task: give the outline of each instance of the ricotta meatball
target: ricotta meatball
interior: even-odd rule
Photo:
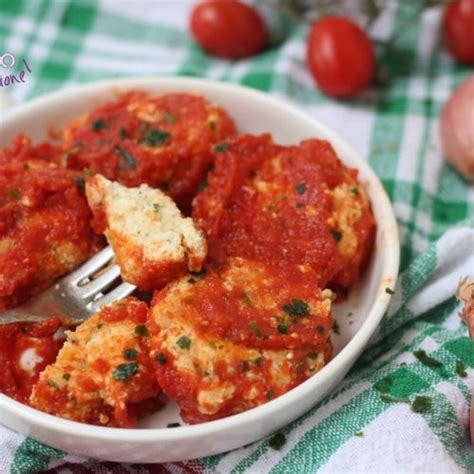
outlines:
[[[197,229],[190,218],[184,218],[172,200],[161,191],[144,185],[137,188],[127,188],[117,183],[113,183],[100,175],[87,179],[86,192],[87,198],[94,215],[94,227],[98,233],[104,232],[114,251],[115,258],[121,270],[122,278],[144,290],[152,290],[160,288],[175,278],[183,275],[188,271],[200,271],[207,252],[207,246],[203,232]]]
[[[57,278],[71,271],[97,251],[102,244],[102,240],[92,230],[89,223],[91,216],[83,191],[84,187],[84,180],[79,172],[60,168],[56,163],[58,159],[58,151],[50,145],[45,144],[33,146],[29,138],[20,134],[10,146],[0,150],[0,311],[16,306],[54,283]]]
[[[302,265],[316,273],[321,287],[332,284],[348,287],[357,281],[360,271],[372,247],[375,226],[366,194],[356,177],[358,173],[343,166],[329,143],[322,140],[306,140],[295,146],[279,146],[274,143],[269,135],[255,136],[243,135],[215,147],[215,168],[209,175],[207,188],[195,198],[193,205],[193,218],[206,232],[211,260],[219,262],[230,256],[243,257],[281,266]]]
[[[67,332],[67,340],[58,355],[56,362],[49,366],[42,372],[30,398],[30,404],[34,407],[51,414],[76,421],[104,426],[127,427],[133,426],[139,416],[147,414],[157,407],[157,396],[160,392],[149,357],[149,340],[146,322],[148,309],[145,303],[129,297],[102,308],[98,313],[79,326],[76,330]]]
[[[329,359],[331,354],[330,331],[332,324],[330,313],[332,294],[329,290],[319,291],[312,275],[308,276],[304,269],[296,267],[283,274],[280,269],[249,260],[231,258],[223,265],[211,268],[199,275],[191,275],[175,282],[155,294],[149,318],[151,338],[151,357],[154,363],[158,381],[164,392],[180,406],[182,418],[190,424],[224,417],[252,408],[286,392],[317,372]]]
[[[219,107],[209,103],[200,95],[181,93],[159,95],[138,91],[122,94],[115,100],[98,107],[88,114],[73,121],[62,133],[64,157],[67,167],[77,169],[87,169],[94,173],[99,173],[110,179],[131,187],[145,184],[160,188],[173,198],[183,210],[189,210],[190,203],[213,161],[212,145],[235,133],[235,127],[231,118]]]

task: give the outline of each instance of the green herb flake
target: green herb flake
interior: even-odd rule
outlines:
[[[287,315],[285,315],[281,323],[279,325],[278,323],[277,330],[278,330],[280,334],[287,334],[289,325],[289,316]]]
[[[387,287],[386,286],[385,291],[386,293],[390,295],[393,295],[394,293],[394,292],[391,288]]]
[[[426,413],[430,411],[431,411],[432,401],[430,397],[426,396],[417,396],[414,400],[411,407],[411,410],[416,413]]]
[[[169,124],[172,124],[176,122],[176,116],[170,112],[165,112],[164,116],[164,120]]]
[[[456,359],[456,366],[455,364],[457,374],[462,378],[463,378],[467,377],[467,373],[465,369],[465,367],[462,361],[458,359],[457,361]]]
[[[9,192],[9,196],[11,200],[18,201],[21,199],[21,196],[18,190],[16,189],[11,189]]]
[[[295,186],[295,188],[297,193],[301,195],[305,193],[307,189],[307,185],[304,183],[300,183]]]
[[[319,334],[324,334],[325,332],[325,327],[321,325],[318,325],[316,328],[316,332]]]
[[[403,397],[397,397],[390,395],[386,393],[381,393],[380,396],[381,401],[385,403],[410,403],[410,399]]]
[[[107,126],[106,122],[102,119],[97,119],[92,122],[92,130],[96,132],[100,131],[106,128],[107,128]]]
[[[115,147],[113,150],[116,154],[120,156],[125,163],[128,168],[132,169],[136,169],[137,165],[135,160],[133,156],[131,154],[119,147]]]
[[[333,229],[333,230],[329,231],[331,232],[331,234],[336,242],[340,242],[342,238],[342,232]]]
[[[122,127],[120,127],[119,131],[119,135],[121,139],[125,139],[128,138],[128,132],[126,128]]]
[[[424,350],[418,350],[414,352],[414,356],[423,364],[429,367],[442,367],[443,363],[437,360],[429,356],[428,356]]]
[[[150,335],[149,331],[146,325],[137,325],[134,330],[134,334],[137,336],[141,336],[145,337]]]
[[[357,432],[353,435],[359,437],[363,437],[364,435],[364,433],[360,431],[361,432]]]
[[[50,379],[47,381],[47,385],[50,387],[54,388],[59,389],[59,385],[54,381]]]
[[[381,393],[386,393],[390,392],[391,386],[392,386],[394,381],[393,377],[389,375],[380,380],[374,384],[373,388]]]
[[[131,362],[119,364],[112,374],[113,379],[120,381],[127,380],[133,376],[138,373],[139,368],[137,362]]]
[[[191,277],[186,281],[191,284],[195,284],[197,281],[197,280]]]
[[[259,367],[261,366],[265,359],[263,356],[260,356],[253,360],[253,362],[254,364]]]
[[[69,373],[64,373],[63,375],[63,379],[67,381],[70,380],[71,376],[71,374]]]
[[[160,207],[161,206],[157,203],[153,203],[153,208],[156,213],[159,213]]]
[[[278,451],[282,449],[282,448],[286,443],[286,438],[284,434],[282,433],[278,433],[273,436],[273,437],[269,439],[268,443],[271,448]]]
[[[130,349],[126,349],[123,351],[123,355],[125,359],[130,360],[135,360],[138,353],[137,349],[131,348]]]
[[[228,151],[230,146],[229,145],[228,143],[224,142],[215,145],[214,149],[214,153],[219,153]]]
[[[200,181],[200,182],[198,186],[198,192],[203,192],[208,186],[208,181],[206,177]]]
[[[82,194],[84,194],[85,190],[85,179],[81,176],[79,176],[74,178],[74,183]]]
[[[141,139],[141,143],[143,143],[149,147],[156,147],[162,145],[170,139],[171,135],[168,131],[157,128],[153,129],[149,129],[145,130],[143,134]]]
[[[359,189],[356,187],[352,187],[351,190],[352,193],[356,195],[359,195],[360,193]]]
[[[178,422],[167,423],[167,428],[176,428],[181,426],[182,425]]]
[[[166,357],[163,353],[160,353],[155,356],[155,360],[156,360],[162,365],[163,365],[167,362],[167,358]]]
[[[191,339],[186,336],[182,336],[176,341],[176,345],[180,348],[184,350],[189,350],[191,345]]]
[[[332,327],[333,332],[338,335],[340,335],[340,327],[338,323],[336,322],[338,321],[334,321],[334,323]]]
[[[285,304],[281,309],[289,315],[301,317],[306,317],[310,315],[308,303],[298,299],[292,299],[291,303]]]
[[[250,321],[249,324],[250,329],[251,329],[255,336],[259,337],[260,338],[264,338],[265,336],[255,321]]]

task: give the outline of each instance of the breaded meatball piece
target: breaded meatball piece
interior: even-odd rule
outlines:
[[[91,215],[84,193],[84,180],[79,172],[61,168],[55,163],[58,159],[57,150],[48,144],[32,146],[31,142],[25,135],[19,135],[10,146],[0,150],[0,311],[16,306],[54,283],[57,278],[71,271],[97,251],[102,244],[102,239],[91,230],[90,223]]]
[[[212,163],[212,145],[235,133],[235,127],[231,118],[220,107],[209,103],[200,95],[184,93],[157,95],[140,91],[122,94],[115,100],[100,106],[88,114],[71,122],[62,135],[67,166],[76,169],[87,169],[130,187],[146,184],[160,188],[175,200],[182,210],[189,210],[191,200]]]
[[[137,188],[129,188],[110,181],[100,175],[87,179],[86,190],[87,199],[94,215],[94,225],[97,232],[104,232],[112,247],[123,278],[143,290],[157,289],[189,271],[194,273],[200,271],[207,252],[207,246],[203,232],[195,227],[191,218],[184,218],[172,199],[159,190],[143,185]]]
[[[145,303],[129,297],[102,308],[98,313],[83,323],[73,332],[67,332],[67,340],[60,352],[56,361],[42,372],[30,398],[30,404],[34,407],[48,413],[75,421],[105,426],[132,427],[140,415],[147,414],[157,406],[156,396],[160,393],[149,357],[149,340],[146,322],[148,308]]]
[[[302,265],[318,274],[320,288],[332,283],[348,287],[357,281],[362,265],[371,249],[375,227],[366,194],[356,178],[356,172],[343,166],[329,143],[322,140],[307,140],[296,146],[279,146],[274,143],[269,135],[255,136],[243,135],[215,147],[216,157],[214,170],[208,175],[208,187],[195,198],[193,205],[193,218],[205,230],[208,240],[210,259],[217,262],[224,261],[229,256],[236,256],[284,266]]]
[[[191,275],[171,284],[155,294],[149,318],[151,338],[151,356],[154,361],[158,381],[164,392],[180,406],[183,419],[187,422],[194,423],[225,417],[257,406],[288,391],[318,371],[329,359],[331,354],[330,331],[332,324],[330,313],[332,294],[329,290],[319,291],[315,285],[314,275],[309,276],[302,268],[293,268],[284,274],[277,268],[238,258],[230,258],[224,265],[209,269],[200,275]]]

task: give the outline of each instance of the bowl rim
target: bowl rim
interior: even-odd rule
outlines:
[[[316,385],[327,382],[337,373],[342,372],[355,361],[354,357],[360,354],[375,331],[389,304],[391,297],[380,285],[369,312],[358,330],[336,356],[317,373],[290,391],[266,403],[246,411],[224,418],[192,425],[181,426],[171,430],[166,428],[115,428],[92,425],[69,420],[45,413],[16,401],[0,392],[0,409],[8,411],[31,425],[38,425],[58,433],[88,437],[103,440],[125,441],[130,440],[136,442],[191,439],[197,436],[203,437],[247,423],[255,423],[275,412],[280,412],[310,393]],[[377,205],[383,218],[383,226],[377,221],[378,229],[384,228],[384,259],[381,279],[394,286],[398,276],[400,248],[396,221],[388,195],[371,167],[343,138],[293,103],[291,99],[279,97],[240,85],[199,78],[168,76],[141,78],[131,77],[107,79],[65,87],[57,91],[38,97],[27,103],[16,106],[7,112],[0,122],[0,129],[11,120],[21,119],[50,102],[61,101],[67,102],[72,96],[96,92],[106,89],[116,89],[151,88],[162,85],[180,92],[180,86],[185,86],[188,90],[194,87],[205,95],[207,89],[236,94],[243,94],[258,101],[263,101],[278,111],[285,109],[293,115],[308,122],[322,133],[330,143],[355,158],[358,170],[363,170],[364,175],[371,185],[371,194],[377,196]],[[372,196],[372,207],[375,202]]]

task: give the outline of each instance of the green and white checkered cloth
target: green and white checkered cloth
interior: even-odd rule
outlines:
[[[206,56],[192,41],[187,32],[188,0],[75,2],[61,1],[0,0],[0,53],[10,52],[27,61],[32,71],[24,83],[5,88],[19,103],[72,83],[129,75],[189,75],[239,83],[290,99],[345,137],[365,157],[383,182],[394,204],[402,242],[402,271],[393,302],[375,338],[335,393],[285,429],[286,443],[279,451],[270,447],[268,439],[225,454],[189,462],[147,466],[100,463],[71,456],[0,427],[0,472],[34,472],[55,467],[61,472],[208,472],[231,473],[394,472],[474,472],[474,455],[469,445],[468,422],[474,379],[474,348],[457,314],[458,304],[453,294],[461,276],[474,275],[474,190],[443,160],[437,131],[439,111],[454,87],[472,71],[454,64],[439,45],[439,10],[429,10],[406,29],[398,44],[405,57],[414,61],[408,71],[399,56],[386,52],[379,61],[394,76],[387,86],[372,89],[354,101],[336,102],[322,95],[313,84],[304,62],[306,25],[298,24],[289,29],[285,41],[253,58],[233,63]],[[403,26],[415,2],[400,1],[374,26],[384,36]],[[387,402],[387,395],[412,400],[417,396],[430,396],[432,408],[422,413],[413,412],[408,403]],[[413,355],[420,348],[443,364],[439,367],[429,367]],[[462,361],[467,374],[456,369]]]

